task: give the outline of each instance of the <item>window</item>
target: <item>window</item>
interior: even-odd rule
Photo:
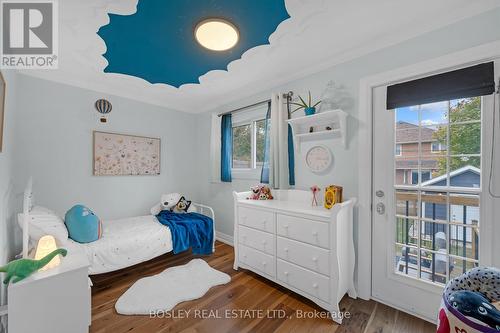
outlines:
[[[396,156],[402,156],[402,145],[400,144],[396,144],[395,153]]]
[[[441,142],[435,141],[431,143],[431,152],[435,153],[444,152],[446,149],[444,145]]]
[[[246,123],[233,125],[233,162],[232,166],[233,170],[253,170],[260,171],[264,161],[265,137],[265,126],[266,122],[265,119],[260,119],[256,120],[252,120]]]
[[[480,220],[480,208],[481,150],[482,101],[480,97],[473,97],[396,109],[395,129],[398,137],[410,138],[416,142],[414,151],[406,151],[404,161],[395,160],[395,168],[396,214],[394,254],[394,271],[400,274],[436,284],[441,285],[479,264]],[[411,167],[408,184],[402,183],[397,176],[398,162]]]

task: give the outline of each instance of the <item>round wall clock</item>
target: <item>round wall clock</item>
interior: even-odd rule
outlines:
[[[328,169],[332,163],[333,157],[331,151],[327,147],[320,145],[316,145],[318,146],[314,146],[307,151],[305,158],[306,164],[311,171],[316,173],[320,173]]]

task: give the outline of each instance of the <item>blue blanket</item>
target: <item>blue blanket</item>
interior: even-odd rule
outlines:
[[[166,210],[159,213],[156,217],[161,224],[168,226],[171,231],[173,244],[173,251],[175,255],[186,250],[191,247],[193,254],[207,255],[213,253],[213,221],[211,218],[201,214],[195,213],[176,213]]]

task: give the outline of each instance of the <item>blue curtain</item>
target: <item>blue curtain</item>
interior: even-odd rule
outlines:
[[[227,114],[222,116],[221,125],[221,182],[231,182],[232,180],[231,176],[232,160],[232,118],[231,114]]]
[[[266,114],[265,125],[265,129],[264,152],[264,157],[263,166],[261,172],[261,177],[260,182],[262,183],[269,184],[269,166],[270,144],[270,128],[271,106],[271,102],[269,102],[268,105],[268,109]]]

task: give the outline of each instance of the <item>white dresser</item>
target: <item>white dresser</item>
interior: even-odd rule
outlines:
[[[8,285],[8,321],[9,333],[87,333],[91,322],[91,284],[88,275],[88,261],[85,256],[77,255],[68,249],[68,255],[61,258],[60,266],[44,271],[40,271],[17,283]]]
[[[276,190],[272,192],[275,200],[263,201],[247,199],[251,192],[233,192],[235,209],[234,243],[235,255],[234,269],[241,267],[252,271],[289,289],[311,300],[331,313],[331,318],[340,324],[342,320],[338,303],[347,292],[353,298],[357,297],[353,278],[355,262],[355,256],[353,240],[353,209],[356,199],[352,198],[328,210],[322,207],[311,207],[312,194],[308,191],[296,190]]]

